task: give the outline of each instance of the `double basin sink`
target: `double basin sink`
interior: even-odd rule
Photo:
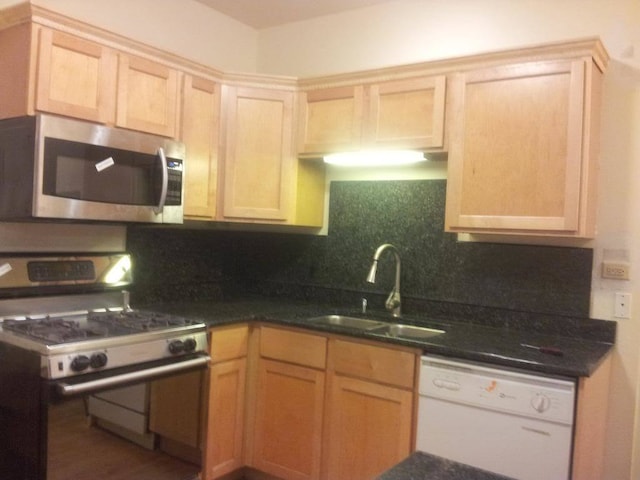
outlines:
[[[355,317],[340,315],[325,315],[309,319],[309,322],[320,325],[335,326],[356,330],[365,331],[371,334],[376,335],[408,340],[422,340],[445,333],[445,331],[440,329],[397,323],[391,323],[372,319]]]

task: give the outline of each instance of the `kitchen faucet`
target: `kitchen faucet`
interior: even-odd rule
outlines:
[[[385,308],[391,312],[394,317],[401,317],[401,311],[400,280],[401,262],[398,250],[393,244],[384,244],[376,249],[373,259],[373,262],[368,275],[366,281],[370,283],[375,283],[375,279],[378,261],[381,255],[385,250],[390,249],[393,253],[395,258],[396,264],[395,284],[388,297],[385,303]]]

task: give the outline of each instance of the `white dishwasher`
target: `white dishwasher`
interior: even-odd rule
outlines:
[[[566,480],[570,478],[575,392],[575,382],[570,378],[541,376],[479,364],[461,362],[433,356],[423,356],[421,361],[417,435],[417,449],[442,457],[521,480]]]

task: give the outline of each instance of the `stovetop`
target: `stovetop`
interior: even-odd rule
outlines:
[[[92,312],[67,316],[47,315],[38,318],[28,317],[23,319],[11,318],[5,319],[2,323],[2,331],[8,331],[47,346],[51,346],[75,342],[84,342],[146,332],[179,329],[187,327],[199,327],[203,326],[201,322],[173,315],[156,312],[132,310],[116,312],[111,311],[99,312]]]
[[[16,347],[40,355],[41,375],[46,378],[61,378],[157,361],[176,360],[199,354],[205,355],[208,350],[205,322],[165,313],[131,309],[127,290],[118,290],[131,284],[131,259],[125,254],[48,257],[35,257],[21,256],[0,258],[0,293],[8,296],[0,299],[0,348]],[[57,294],[47,294],[54,287]]]

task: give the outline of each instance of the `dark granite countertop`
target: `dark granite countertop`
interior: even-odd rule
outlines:
[[[369,332],[337,326],[310,323],[309,318],[326,314],[340,314],[354,316],[363,316],[358,311],[305,302],[289,302],[282,298],[262,297],[248,297],[229,301],[219,301],[164,303],[160,305],[149,305],[142,307],[200,319],[213,327],[245,321],[259,321],[363,338],[388,343],[416,347],[427,353],[557,375],[576,377],[590,376],[613,348],[613,342],[599,340],[595,338],[583,338],[579,335],[567,336],[557,334],[541,333],[540,329],[525,330],[508,326],[503,327],[487,326],[450,319],[435,319],[418,314],[404,315],[400,321],[404,323],[439,328],[447,332],[421,341],[406,340],[382,336]],[[521,343],[558,348],[563,352],[562,357],[523,347]],[[388,321],[397,321],[385,312],[370,312],[365,316]]]
[[[503,476],[422,452],[415,452],[403,461],[382,474],[377,480],[506,480],[510,477]]]

